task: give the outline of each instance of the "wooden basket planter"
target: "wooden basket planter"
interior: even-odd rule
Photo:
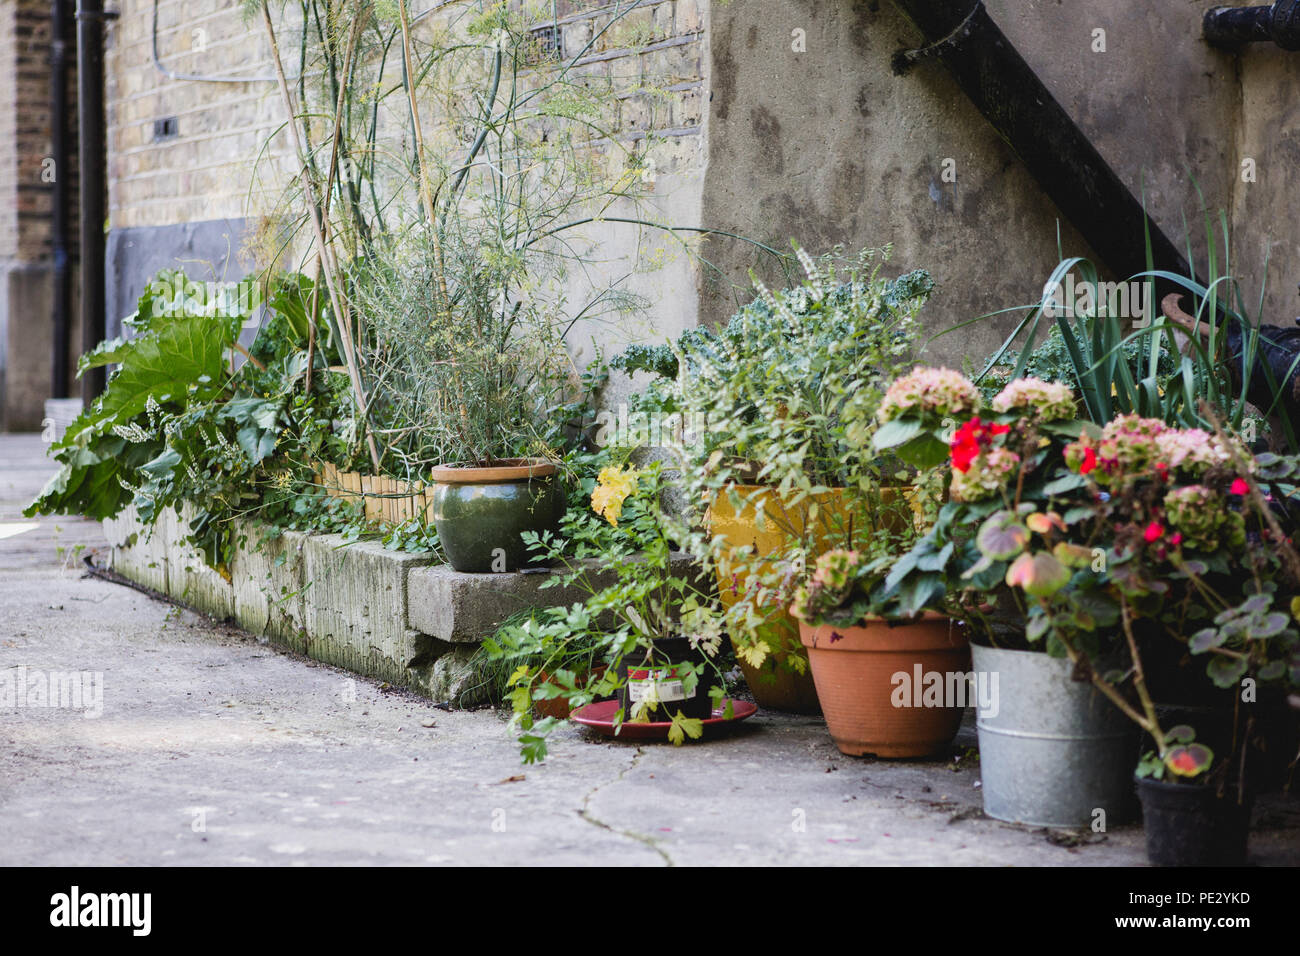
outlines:
[[[420,516],[431,523],[432,486],[424,482],[411,482],[380,476],[367,475],[354,471],[340,471],[335,465],[323,464],[316,473],[316,480],[328,497],[363,501],[365,520],[373,526],[398,525]]]

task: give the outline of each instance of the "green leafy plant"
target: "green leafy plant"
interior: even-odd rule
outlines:
[[[143,523],[152,525],[165,510],[187,508],[190,541],[214,568],[224,569],[237,543],[235,517],[258,517],[282,526],[298,521],[347,522],[350,510],[315,493],[314,461],[348,462],[360,446],[338,438],[333,424],[349,416],[350,396],[333,383],[328,369],[335,355],[327,339],[308,351],[302,306],[310,282],[296,275],[277,279],[267,300],[268,312],[250,349],[238,345],[240,331],[252,321],[254,303],[225,286],[191,282],[183,273],[164,270],[145,289],[133,314],[124,321],[131,336],[105,343],[82,359],[81,369],[117,364],[104,390],[52,449],[61,469],[27,510],[28,514],[79,513],[98,518],[114,517],[132,504]],[[316,365],[314,383],[307,387],[309,360]],[[242,288],[258,287],[251,279]]]
[[[1188,725],[1177,725],[1166,732],[1159,751],[1146,751],[1140,760],[1136,773],[1136,777],[1164,780],[1167,775],[1177,781],[1200,782],[1200,778],[1209,771],[1214,759],[1214,753],[1207,745],[1195,742],[1195,730]]]
[[[999,372],[1017,340],[1024,336],[1008,378],[1027,376],[1031,366],[1051,357],[1058,341],[1069,360],[1062,379],[1080,392],[1084,416],[1099,427],[1121,415],[1138,415],[1185,427],[1210,428],[1212,415],[1240,435],[1249,420],[1277,420],[1283,433],[1275,437],[1296,451],[1295,434],[1281,390],[1300,364],[1300,356],[1279,374],[1267,360],[1277,348],[1278,333],[1263,320],[1263,289],[1253,315],[1237,279],[1232,275],[1226,215],[1221,214],[1221,235],[1217,237],[1208,213],[1204,217],[1208,262],[1205,276],[1183,275],[1153,268],[1149,235],[1147,239],[1148,269],[1119,284],[1104,282],[1096,265],[1081,257],[1062,258],[1047,280],[1041,300],[1035,305],[1004,310],[956,325],[942,335],[1008,312],[1027,312],[977,376],[977,381]],[[1190,329],[1155,313],[1155,284],[1184,291],[1190,302]],[[1149,314],[1135,316],[1127,290],[1141,288],[1145,294]],[[1073,301],[1062,302],[1061,289],[1075,289]],[[1050,327],[1053,336],[1039,342]]]
[[[655,641],[684,636],[703,656],[705,662],[678,667],[688,696],[696,691],[706,668],[716,670],[721,638],[710,595],[693,572],[674,571],[672,521],[664,512],[660,501],[666,486],[660,461],[638,469],[625,465],[606,465],[599,474],[588,505],[565,516],[559,536],[528,534],[535,552],[563,569],[544,586],[575,586],[588,594],[585,602],[540,611],[515,626],[506,627],[484,644],[487,655],[496,660],[520,661],[507,683],[524,763],[545,759],[549,734],[562,722],[552,716],[537,720],[534,711],[538,701],[563,700],[570,709],[616,694],[624,681],[619,665],[655,662]],[[620,708],[614,721],[671,720],[670,738],[675,744],[702,734],[701,724],[662,702],[646,699],[629,713]],[[612,582],[597,572],[613,572]],[[710,692],[719,698],[720,682]]]
[[[681,416],[688,439],[672,449],[681,465],[686,508],[695,525],[683,529],[683,541],[736,598],[728,601],[726,628],[739,655],[757,669],[771,654],[799,670],[805,660],[794,629],[771,630],[773,615],[782,619],[803,570],[817,553],[837,546],[889,553],[914,534],[914,511],[925,496],[911,494],[913,474],[899,461],[870,447],[879,405],[887,381],[909,362],[917,316],[934,287],[929,275],[918,270],[890,280],[880,274],[891,250],[866,249],[849,261],[838,250],[816,260],[796,245],[795,253],[805,272],[803,282],[775,293],[754,278],[758,296],[719,330],[691,329],[666,351],[646,350],[625,355],[624,367],[676,373],[676,379],[659,379],[659,407]],[[758,510],[760,527],[775,532],[781,543],[772,553],[760,554],[714,533],[705,510],[725,502],[736,514],[749,505]]]
[[[1060,326],[1053,322],[1032,350],[1019,376],[1050,382],[1063,382],[1078,390],[1078,378],[1071,354]],[[1000,349],[976,365],[969,373],[975,381],[987,403],[1014,378],[1015,365],[1019,355]],[[1145,340],[1130,338],[1122,347],[1122,361],[1128,366],[1135,378],[1142,377],[1147,357]],[[1164,337],[1160,342],[1157,369],[1157,386],[1159,393],[1164,391],[1177,366],[1168,338]],[[993,356],[999,356],[996,362]]]
[[[156,425],[162,415],[178,414],[220,396],[231,374],[228,357],[248,313],[225,301],[210,302],[206,285],[188,283],[183,274],[164,272],[155,277],[141,297],[136,311],[124,321],[134,335],[105,342],[79,361],[78,372],[117,364],[104,392],[69,426],[63,439],[51,449],[62,467],[26,512],[30,514],[81,513],[98,519],[114,516],[134,497],[130,486],[121,480],[141,469],[162,470],[165,439]]]

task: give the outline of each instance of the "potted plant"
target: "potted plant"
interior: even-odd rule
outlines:
[[[816,694],[795,622],[788,615],[790,578],[786,570],[833,548],[851,549],[880,532],[908,533],[913,509],[899,480],[902,464],[870,449],[875,410],[887,381],[904,362],[914,337],[915,319],[934,285],[922,270],[889,281],[878,274],[890,250],[865,250],[848,264],[832,254],[815,260],[796,245],[796,255],[806,274],[802,282],[775,293],[754,277],[758,296],[719,330],[692,329],[670,349],[648,350],[640,365],[662,375],[663,409],[679,415],[688,433],[680,451],[688,505],[701,505],[703,533],[693,539],[692,550],[717,577],[728,632],[754,697],[763,707],[816,714]]]
[[[1170,645],[1214,656],[1206,674],[1221,688],[1284,678],[1297,639],[1287,616],[1273,607],[1272,593],[1295,594],[1300,565],[1272,508],[1283,508],[1295,489],[1281,482],[1269,486],[1270,506],[1253,475],[1258,465],[1239,440],[1226,433],[1168,426],[1158,420],[1123,414],[1100,428],[1069,421],[1071,390],[1025,378],[1012,382],[994,398],[988,422],[977,416],[961,424],[950,436],[951,498],[933,529],[900,564],[904,581],[932,560],[943,568],[939,587],[966,587],[961,613],[973,630],[975,668],[999,673],[1003,716],[1021,716],[1021,726],[1002,727],[1002,719],[979,722],[986,811],[997,817],[1040,823],[1087,825],[1101,808],[1112,823],[1126,810],[1121,780],[1134,748],[1115,722],[1125,716],[1156,740],[1162,759],[1167,744],[1143,662],[1153,648]],[[1029,665],[1058,668],[1057,685],[1031,683]],[[1255,734],[1256,711],[1232,750]],[[1034,661],[1022,651],[1032,646],[1047,652]],[[1281,473],[1292,473],[1276,459],[1265,459]],[[1077,726],[1058,724],[1067,715]]]
[[[576,392],[578,375],[565,340],[576,324],[639,308],[639,300],[622,287],[627,276],[598,278],[585,265],[597,251],[580,231],[618,203],[617,223],[654,227],[639,214],[653,187],[642,177],[627,172],[645,168],[644,150],[610,137],[601,120],[616,103],[611,85],[595,83],[578,64],[618,29],[626,10],[613,10],[595,26],[593,35],[562,57],[536,59],[537,12],[518,5],[493,4],[446,11],[451,21],[420,44],[397,44],[403,80],[385,93],[403,93],[402,115],[410,118],[409,150],[396,178],[375,188],[375,144],[345,170],[369,180],[369,191],[348,179],[351,200],[334,207],[367,208],[374,216],[357,223],[355,252],[337,259],[348,263],[346,306],[354,312],[369,397],[368,418],[385,446],[383,466],[394,475],[434,481],[430,511],[443,553],[456,571],[517,571],[530,557],[521,535],[557,530],[565,497],[557,467],[567,436],[565,408]],[[439,124],[424,130],[420,102],[437,101]],[[358,149],[335,131],[336,148]],[[398,4],[403,36],[408,32],[403,2]],[[339,328],[351,327],[346,315],[337,315]],[[373,91],[367,80],[367,115]]]
[[[1250,792],[1226,792],[1208,782],[1215,754],[1206,746],[1195,742],[1195,729],[1185,725],[1172,727],[1164,736],[1160,752],[1148,751],[1143,755],[1136,773],[1138,793],[1141,800],[1148,858],[1151,863],[1162,866],[1240,865],[1246,861],[1252,796]]]
[[[640,467],[610,463],[601,468],[592,490],[589,509],[571,511],[563,518],[560,534],[532,533],[524,535],[535,551],[564,569],[543,586],[575,585],[587,593],[586,600],[566,608],[543,609],[523,625],[505,628],[485,645],[488,653],[497,658],[528,658],[510,677],[510,698],[524,762],[545,758],[548,735],[562,723],[558,716],[601,699],[616,698],[619,705],[611,712],[612,732],[618,735],[626,724],[666,723],[665,738],[676,744],[701,737],[706,719],[731,717],[719,660],[722,637],[715,600],[694,571],[679,571],[674,563],[677,522],[660,504],[666,485],[660,461]],[[578,649],[587,665],[582,670],[563,665]],[[560,701],[552,715],[537,719],[537,705]],[[614,581],[595,577],[593,570],[613,571]]]
[[[798,620],[801,642],[808,651],[811,668],[831,736],[842,753],[857,756],[868,754],[890,758],[931,756],[949,744],[957,732],[968,700],[970,659],[968,641],[955,620],[931,609],[912,616],[900,616],[879,599],[892,557],[887,555],[872,561],[856,551],[833,550],[820,556],[810,577],[797,591],[790,613]]]
[[[1123,641],[1117,630],[1118,610],[1096,590],[1088,518],[1093,515],[1080,478],[1065,467],[1065,448],[1085,427],[1075,420],[1075,399],[1070,387],[1032,378],[1014,379],[986,405],[973,383],[951,370],[920,369],[892,385],[881,411],[885,424],[876,435],[877,444],[923,466],[933,465],[943,477],[946,501],[929,531],[888,573],[884,594],[897,595],[903,613],[941,606],[962,619],[971,639],[974,671],[995,699],[977,714],[985,811],[994,818],[1036,825],[1077,827],[1096,823],[1099,808],[1112,823],[1134,810],[1129,777],[1137,745],[1136,734],[1112,702],[1086,682],[1090,668],[1122,665]],[[1050,624],[1067,625],[1070,614],[1092,626],[1073,660]],[[1047,605],[1058,610],[1055,618],[1043,615]]]
[[[1222,430],[1173,429],[1153,420],[1127,416],[1109,424],[1098,440],[1084,436],[1067,450],[1067,461],[1095,490],[1106,527],[1115,531],[1103,579],[1119,606],[1132,664],[1124,673],[1093,673],[1092,680],[1156,745],[1139,763],[1136,778],[1146,821],[1149,859],[1159,865],[1229,865],[1244,862],[1251,800],[1264,775],[1255,747],[1273,725],[1293,719],[1281,703],[1287,690],[1300,685],[1300,633],[1294,620],[1300,591],[1300,558],[1292,543],[1295,458],[1251,454],[1238,439]],[[1192,660],[1202,659],[1206,678],[1229,695],[1229,728],[1211,749],[1197,728],[1181,724],[1170,728],[1153,696],[1146,662],[1163,643],[1181,647]],[[1077,649],[1076,629],[1065,627],[1061,634],[1071,654]],[[1137,632],[1144,622],[1151,631],[1144,642]]]
[[[464,572],[494,572],[517,571],[531,563],[522,534],[557,529],[562,516],[565,497],[556,463],[536,458],[499,459],[493,464],[461,463],[437,466],[429,472],[434,483],[431,512],[440,544],[451,567]]]
[[[399,247],[378,250],[359,268],[357,300],[380,340],[372,361],[384,368],[382,396],[371,415],[389,426],[380,435],[389,441],[389,454],[399,459],[396,469],[431,479],[430,512],[442,550],[454,570],[470,572],[517,571],[527,563],[528,553],[521,536],[524,531],[556,530],[566,498],[557,467],[555,413],[570,386],[563,334],[566,317],[561,303],[523,294],[518,290],[530,280],[531,262],[504,258],[488,238],[470,236],[474,223],[462,220],[461,209],[447,208],[448,225],[442,237],[411,236]]]

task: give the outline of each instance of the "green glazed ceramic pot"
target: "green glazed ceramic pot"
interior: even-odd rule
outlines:
[[[555,464],[539,459],[510,459],[492,467],[444,466],[434,467],[432,514],[440,542],[452,568],[466,573],[514,572],[537,562],[520,536],[525,531],[556,531],[565,510],[565,496]]]

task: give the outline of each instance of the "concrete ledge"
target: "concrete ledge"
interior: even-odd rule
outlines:
[[[305,613],[303,557],[307,536],[299,532],[286,531],[270,539],[263,528],[250,524],[244,531],[244,540],[232,563],[233,616],[247,631],[276,640],[301,652],[306,653],[304,617]]]
[[[168,595],[168,549],[162,527],[157,524],[151,528],[141,524],[133,506],[129,506],[115,518],[106,519],[102,524],[107,539],[112,549],[109,563],[112,570],[140,584]]]
[[[566,606],[585,599],[586,592],[575,586],[542,586],[556,578],[554,573],[529,573],[511,572],[476,574],[458,572],[445,565],[424,567],[412,573],[409,583],[408,621],[413,628],[438,639],[452,644],[477,643],[491,636],[509,616],[523,609],[552,606]],[[601,587],[615,579],[612,573],[600,571],[598,564],[592,562],[593,580]]]
[[[525,609],[569,605],[586,600],[589,592],[577,586],[544,586],[563,571],[532,573],[511,572],[472,574],[457,572],[444,564],[414,570],[409,579],[408,620],[412,628],[451,644],[478,643],[491,636],[512,614]],[[604,588],[616,582],[616,573],[590,558],[584,563],[593,587]],[[689,557],[678,552],[671,559],[672,574],[684,574],[690,565]]]
[[[391,551],[371,542],[346,542],[341,536],[287,532],[273,535],[267,527],[247,521],[238,525],[239,546],[229,568],[229,579],[206,566],[201,555],[186,544],[186,508],[180,515],[168,510],[152,528],[143,526],[132,509],[102,523],[112,549],[110,563],[115,572],[219,619],[231,619],[247,630],[274,643],[316,659],[465,708],[485,702],[487,691],[471,662],[479,644],[520,608],[568,605],[585,599],[586,591],[576,587],[541,587],[554,576],[548,573],[464,574],[432,563],[432,555]],[[616,574],[594,561],[588,563],[596,587],[613,583]],[[685,573],[691,562],[681,554],[673,556],[673,572]]]
[[[207,565],[202,554],[185,542],[188,532],[188,520],[194,509],[187,505],[178,516],[174,510],[168,509],[156,522],[157,532],[161,533],[167,556],[167,593],[176,600],[202,609],[212,617],[223,620],[234,615],[234,589],[231,582]]]
[[[412,676],[408,668],[422,656],[417,633],[407,626],[407,576],[411,570],[429,564],[432,556],[389,551],[368,541],[347,544],[340,535],[309,535],[304,537],[303,560],[303,625],[308,643],[307,653],[314,658],[408,687]]]

